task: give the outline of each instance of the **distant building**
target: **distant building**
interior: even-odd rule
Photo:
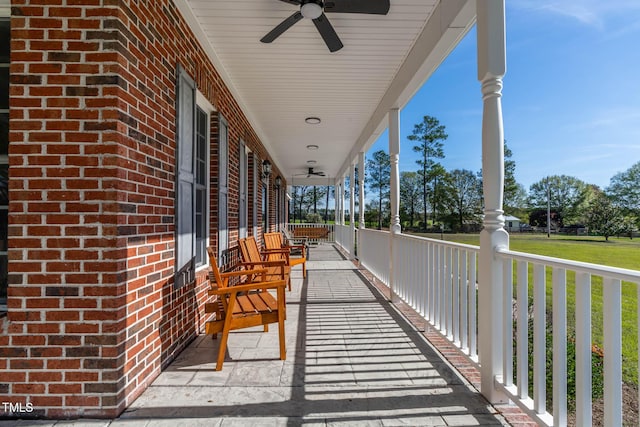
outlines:
[[[507,215],[505,217],[505,229],[509,232],[520,232],[521,230],[521,220],[518,218],[513,216]]]

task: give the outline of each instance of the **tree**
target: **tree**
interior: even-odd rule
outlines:
[[[307,196],[306,195],[308,188],[307,186],[294,186],[293,189],[292,203],[293,211],[292,215],[294,223],[298,219],[302,220],[304,216],[303,211],[303,205],[304,201]]]
[[[549,197],[551,209],[557,212],[559,217],[558,222],[560,226],[577,222],[582,219],[581,215],[584,210],[589,192],[589,186],[585,183],[577,178],[564,175],[554,175],[539,181],[531,185],[529,193],[529,205],[534,208],[546,209],[548,196],[547,185],[549,188]]]
[[[422,198],[424,209],[423,226],[426,230],[427,222],[428,189],[433,168],[436,163],[434,159],[439,159],[444,158],[443,143],[448,137],[445,131],[445,126],[441,124],[436,118],[429,116],[424,116],[422,122],[415,125],[413,131],[412,135],[408,136],[408,140],[417,143],[413,147],[413,151],[421,154],[416,162],[420,167],[420,176],[422,179]]]
[[[448,191],[448,182],[449,176],[447,172],[441,164],[435,162],[430,172],[429,181],[433,181],[432,188],[431,206],[433,214],[433,221],[434,223],[441,220],[440,216],[447,210],[447,201],[449,196]]]
[[[320,202],[320,207],[322,207],[322,202],[326,195],[326,187],[318,186],[313,186],[312,190],[310,194],[311,203],[313,207],[312,210],[313,213],[318,213],[318,205]]]
[[[640,161],[625,171],[617,174],[611,178],[610,185],[606,190],[613,203],[623,209],[624,213],[635,218],[637,225],[640,225]]]
[[[413,171],[404,171],[400,173],[400,210],[406,212],[409,217],[409,228],[413,228],[414,221],[415,217],[419,210],[420,206],[420,181],[418,173]]]
[[[607,241],[610,236],[628,232],[628,225],[620,208],[614,205],[611,201],[605,194],[601,193],[590,203],[586,213],[586,224],[589,228],[591,232],[604,236]]]
[[[513,153],[507,145],[506,140],[504,140],[504,174],[503,197],[503,204],[505,211],[512,212],[518,211],[524,208],[527,203],[527,196],[526,189],[516,181],[515,174],[516,165],[515,160],[512,160]],[[482,187],[482,168],[478,173],[481,189]]]
[[[366,182],[369,189],[373,192],[377,193],[378,211],[378,229],[381,229],[382,225],[382,218],[383,204],[384,200],[389,198],[390,182],[390,156],[382,150],[380,150],[373,153],[371,158],[367,160],[366,173],[367,173]]]
[[[504,142],[504,191],[504,203],[505,209],[511,210],[524,207],[526,203],[526,191],[524,187],[516,181],[515,175],[516,165],[515,160],[512,159],[513,154],[511,150],[507,145],[506,140]]]
[[[448,174],[447,187],[448,199],[448,210],[456,219],[456,227],[451,227],[459,230],[463,230],[465,220],[477,218],[482,209],[481,200],[481,182],[473,171],[462,169],[457,169],[452,171]]]

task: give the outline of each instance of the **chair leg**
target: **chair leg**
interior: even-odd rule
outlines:
[[[278,323],[279,331],[279,337],[280,355],[280,359],[282,360],[286,360],[286,349],[285,344],[286,346],[285,335],[285,328],[284,313],[279,313],[279,319]]]
[[[303,274],[303,278],[306,278],[307,277],[306,268],[306,262],[302,263]]]
[[[264,327],[264,332],[268,332],[269,331],[269,327],[268,324],[265,324]]]
[[[225,329],[222,333],[222,337],[220,341],[220,345],[217,362],[216,367],[216,371],[218,371],[222,370],[224,360],[226,352],[229,330]]]

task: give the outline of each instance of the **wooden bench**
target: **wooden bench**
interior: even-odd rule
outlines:
[[[294,238],[298,238],[305,237],[309,239],[323,239],[328,237],[330,230],[326,227],[297,227],[293,229],[293,234]]]
[[[302,264],[303,278],[306,278],[306,245],[293,245],[284,243],[282,234],[278,232],[272,232],[270,233],[264,233],[264,237],[265,251],[269,260],[284,259],[290,267]],[[301,256],[293,256],[293,250],[297,250],[301,251]],[[285,249],[287,252],[278,251],[278,249]]]
[[[222,332],[216,367],[217,372],[222,369],[226,351],[229,331],[263,325],[266,333],[269,323],[278,323],[279,335],[280,359],[286,360],[285,335],[284,323],[286,315],[285,298],[286,281],[283,279],[267,281],[267,269],[258,269],[234,271],[223,273],[219,271],[214,250],[208,246],[207,251],[209,255],[211,268],[210,277],[211,287],[209,291],[209,295],[218,297],[217,301],[205,304],[205,313],[215,313],[215,319],[205,323],[205,332],[215,336]],[[230,282],[231,277],[239,279],[239,284],[231,287]],[[276,297],[272,295],[268,290],[276,290]]]
[[[267,252],[261,254],[254,236],[240,239],[239,244],[242,260],[241,264],[247,269],[263,268],[267,268],[267,280],[274,280],[283,277],[288,284],[289,291],[291,290],[290,273],[291,268],[288,261],[288,249],[281,249]],[[284,255],[284,260],[279,257],[276,259],[269,259],[267,255],[277,253]]]

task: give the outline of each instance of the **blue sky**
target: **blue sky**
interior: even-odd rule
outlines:
[[[503,103],[505,137],[516,162],[516,179],[528,190],[530,185],[548,175],[569,175],[606,189],[612,176],[640,161],[640,0],[506,0],[507,35],[507,73],[504,78]],[[467,169],[478,171],[481,167],[481,124],[482,104],[476,64],[476,34],[474,28],[458,46],[401,112],[401,139],[400,170],[417,170],[411,142],[406,139],[425,114],[435,116],[445,125],[449,137],[444,145],[445,159],[440,160],[446,169]],[[368,156],[379,148],[388,151],[388,137],[386,131],[368,152]]]

